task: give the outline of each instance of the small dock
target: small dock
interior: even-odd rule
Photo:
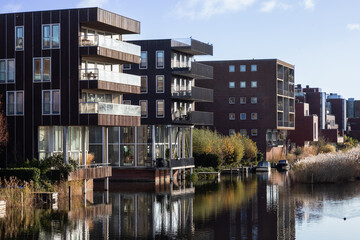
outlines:
[[[241,168],[236,168],[226,169],[222,170],[221,174],[228,174],[239,175],[243,174],[247,176],[250,171],[251,168],[249,167],[239,167]]]
[[[215,175],[216,176],[218,181],[220,181],[220,172],[199,172],[196,174],[201,175]]]
[[[32,193],[36,202],[37,203],[41,204],[44,206],[48,206],[52,208],[53,209],[58,209],[58,193],[56,192],[34,192]]]

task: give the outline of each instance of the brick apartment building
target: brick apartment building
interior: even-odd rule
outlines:
[[[214,67],[214,81],[202,81],[197,83],[198,86],[210,88],[214,90],[214,104],[199,103],[197,109],[204,111],[214,111],[214,124],[213,128],[223,134],[227,135],[239,132],[244,135],[248,135],[257,145],[260,151],[266,154],[266,159],[271,159],[283,154],[285,154],[287,131],[295,129],[295,107],[294,84],[294,66],[285,62],[275,59],[267,59],[263,60],[243,60],[211,61],[201,62]]]

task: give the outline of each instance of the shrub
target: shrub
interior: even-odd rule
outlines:
[[[196,167],[201,167],[199,166],[206,167],[213,167],[214,169],[218,169],[221,165],[222,162],[220,157],[218,155],[210,153],[208,154],[204,153],[200,154],[194,153],[195,168]]]
[[[320,153],[331,153],[335,152],[335,148],[334,146],[330,144],[325,144],[327,145],[319,146],[318,151]]]
[[[257,155],[258,151],[257,147],[255,142],[254,142],[250,139],[247,137],[242,137],[242,142],[244,146],[244,156],[243,158],[248,160],[251,159],[255,159]]]
[[[1,179],[8,179],[8,180],[12,177],[14,177],[20,180],[28,182],[32,181],[36,183],[38,183],[40,179],[40,170],[36,168],[9,168],[5,169],[0,169],[0,175]]]
[[[296,148],[293,153],[295,154],[296,158],[298,158],[303,152],[303,148],[299,147],[296,147]]]

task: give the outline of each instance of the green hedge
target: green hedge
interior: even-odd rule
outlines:
[[[29,182],[31,181],[38,182],[40,179],[40,170],[37,168],[8,168],[6,169],[0,169],[0,178],[3,179],[5,178],[8,179],[11,177],[15,177],[18,179]]]
[[[194,157],[195,167],[200,167],[198,166],[207,167],[214,167],[212,168],[217,169],[221,166],[222,162],[221,159],[218,155],[214,154],[205,154],[207,153],[198,154],[194,153]]]

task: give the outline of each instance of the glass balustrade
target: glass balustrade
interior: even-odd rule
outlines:
[[[113,115],[132,116],[136,116],[140,117],[141,115],[141,107],[139,106],[120,104],[107,103],[99,102],[85,102],[81,103],[80,104],[80,113],[83,114],[104,114]]]
[[[99,46],[117,51],[118,51],[138,56],[140,56],[141,49],[140,46],[133,44],[114,39],[107,36],[99,35],[88,35],[84,36],[80,36],[79,46]]]
[[[101,69],[95,68],[91,68],[93,69],[81,69],[80,72],[80,80],[99,80],[129,85],[140,86],[141,84],[141,77],[136,75],[129,74],[118,72],[109,71]]]

